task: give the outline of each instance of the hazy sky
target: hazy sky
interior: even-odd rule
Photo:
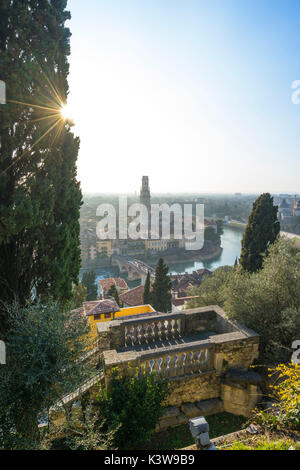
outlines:
[[[292,82],[300,78],[300,0],[69,0],[68,5],[73,18],[68,24],[72,33],[69,108],[76,122],[75,132],[82,138],[78,168],[83,190],[87,192],[133,192],[139,190],[142,175],[149,175],[152,192],[300,192],[300,105],[291,104]]]

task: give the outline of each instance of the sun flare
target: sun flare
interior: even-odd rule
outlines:
[[[62,116],[65,120],[71,118],[70,108],[67,104],[63,106],[62,106],[60,110],[60,112]]]

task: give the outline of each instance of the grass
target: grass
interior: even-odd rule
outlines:
[[[300,450],[300,443],[296,443],[289,439],[281,439],[274,441],[267,438],[261,438],[257,439],[251,439],[246,443],[236,441],[229,447],[224,448],[224,450],[288,450],[292,445],[295,450]]]
[[[194,441],[191,435],[188,423],[162,432],[155,433],[151,440],[143,449],[156,450],[174,450],[190,446],[194,444]],[[246,418],[240,416],[236,416],[225,412],[214,415],[207,416],[206,419],[210,426],[210,430],[209,434],[211,439],[226,434],[228,434],[241,429],[246,420]]]
[[[210,429],[209,435],[211,439],[227,434],[237,431],[243,428],[243,424],[247,422],[247,418],[240,416],[233,415],[229,413],[224,412],[218,414],[206,417],[207,422],[209,423]]]

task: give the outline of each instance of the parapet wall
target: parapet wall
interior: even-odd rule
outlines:
[[[141,315],[132,319],[121,319],[97,324],[100,350],[114,349],[118,350],[126,348],[129,344],[127,340],[130,335],[133,340],[130,345],[159,341],[170,336],[190,337],[202,333],[208,332],[212,335],[216,335],[237,332],[246,331],[242,327],[227,319],[223,310],[217,306],[209,306],[207,307],[197,308],[184,311],[178,313],[162,314]],[[254,333],[248,330],[249,334]]]
[[[223,410],[238,414],[248,415],[250,410],[256,402],[259,391],[256,384],[241,384],[224,383],[224,376],[227,371],[234,369],[242,371],[246,371],[258,356],[259,338],[256,333],[233,322],[228,320],[220,307],[216,306],[193,309],[173,314],[160,314],[127,320],[109,322],[98,325],[99,342],[102,353],[106,385],[109,382],[113,369],[117,368],[121,372],[132,376],[138,370],[148,373],[154,372],[169,383],[169,392],[164,406],[179,407],[187,403],[192,403],[213,399],[221,399]]]

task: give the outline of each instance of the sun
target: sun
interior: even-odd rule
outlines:
[[[60,110],[60,113],[64,120],[70,119],[71,118],[70,107],[66,104],[67,105],[63,105]]]

